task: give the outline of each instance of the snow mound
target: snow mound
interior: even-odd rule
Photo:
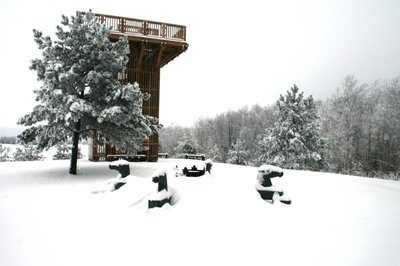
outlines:
[[[173,196],[174,189],[171,187],[169,187],[168,190],[163,190],[159,192],[158,191],[153,193],[149,195],[148,199],[150,200],[157,201],[157,200],[160,201],[164,199],[167,199]]]
[[[281,173],[283,173],[283,169],[279,167],[271,165],[263,165],[258,168],[259,173],[260,172],[263,172],[267,174],[274,172]]]
[[[150,176],[155,177],[160,176],[167,175],[167,172],[169,172],[165,169],[159,169],[157,170]]]
[[[129,165],[129,162],[127,160],[119,159],[121,160],[117,160],[110,163],[111,166],[116,166],[125,165]]]

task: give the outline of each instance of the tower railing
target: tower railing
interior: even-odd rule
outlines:
[[[105,23],[110,29],[113,32],[130,35],[135,35],[156,38],[160,38],[175,41],[186,41],[186,26],[179,25],[167,23],[158,22],[147,20],[143,20],[139,19],[122,17],[109,15],[100,14],[96,14],[102,23]]]

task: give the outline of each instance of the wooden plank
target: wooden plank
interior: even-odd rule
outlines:
[[[165,51],[165,47],[162,43],[161,46],[159,50],[157,59],[156,64],[156,68],[158,68],[158,70],[161,66],[161,61],[163,53],[164,49]]]
[[[144,54],[145,46],[146,45],[142,44],[140,50],[137,60],[137,65],[136,63],[137,69],[141,69],[142,65],[143,56]]]

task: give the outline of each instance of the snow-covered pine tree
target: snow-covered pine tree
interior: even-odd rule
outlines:
[[[56,151],[53,156],[53,160],[62,160],[71,159],[71,146],[65,143],[60,143],[56,145]],[[80,159],[83,157],[81,152],[79,148],[78,150],[78,159]]]
[[[284,168],[317,170],[322,166],[323,160],[322,151],[326,144],[326,140],[320,136],[320,132],[317,120],[318,118],[315,104],[311,95],[304,100],[303,92],[299,92],[298,88],[295,84],[285,96],[281,95],[277,103],[277,110],[274,115],[276,116],[276,121],[273,128],[267,130],[267,133],[259,143],[261,154],[258,160],[262,163],[274,164]]]
[[[249,156],[249,152],[246,148],[244,144],[240,138],[238,138],[235,143],[235,144],[232,145],[232,150],[231,148],[228,152],[228,156],[227,163],[241,165],[247,165],[248,163]]]
[[[179,140],[181,140],[183,136],[184,136],[187,129],[181,126],[175,125],[171,125],[169,126],[163,127],[159,132],[159,138],[160,150],[165,153],[167,153],[171,157],[175,157],[176,153],[176,148],[178,145]]]
[[[213,144],[215,145],[207,152],[207,158],[209,158],[214,162],[223,162],[223,160],[222,155],[220,149],[219,149],[217,144]]]
[[[76,174],[79,138],[89,138],[93,130],[98,130],[109,141],[118,148],[142,149],[142,142],[158,129],[153,118],[142,114],[142,102],[151,96],[141,92],[138,83],[124,85],[119,82],[117,74],[122,73],[128,61],[129,46],[127,38],[122,38],[116,42],[112,42],[108,39],[109,29],[101,23],[91,11],[84,14],[80,13],[75,17],[62,16],[61,25],[57,26],[56,37],[59,39],[53,42],[50,37],[44,37],[40,31],[34,30],[34,39],[42,53],[42,59],[33,60],[30,69],[37,71],[37,77],[43,84],[40,88],[35,90],[36,99],[39,103],[32,112],[19,119],[18,124],[29,126],[18,138],[24,143],[29,143],[36,140],[40,149],[46,149],[61,142],[66,142],[69,138],[73,139],[70,173]]]
[[[184,158],[186,154],[196,154],[198,150],[198,146],[197,144],[191,135],[192,134],[187,133],[183,136],[182,140],[178,141],[178,144],[176,148],[175,147],[175,152],[178,158]]]

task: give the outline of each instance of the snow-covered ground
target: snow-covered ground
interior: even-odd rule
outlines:
[[[214,163],[211,175],[190,178],[181,176],[175,177],[174,166],[190,166],[200,161],[166,159],[160,159],[158,163],[130,163],[131,175],[126,185],[114,192],[92,193],[106,188],[107,180],[116,177],[118,172],[109,169],[107,162],[79,161],[79,173],[76,177],[68,174],[69,161],[8,162],[0,163],[0,265],[56,266],[62,265],[226,265],[400,265],[400,182],[304,171],[284,171],[284,177],[272,179],[273,184],[281,187],[292,200],[292,205],[271,204],[262,200],[256,192],[257,168]],[[153,173],[164,169],[168,172],[168,184],[177,191],[177,203],[148,211],[146,207],[146,195],[157,190],[157,185],[150,180]]]

